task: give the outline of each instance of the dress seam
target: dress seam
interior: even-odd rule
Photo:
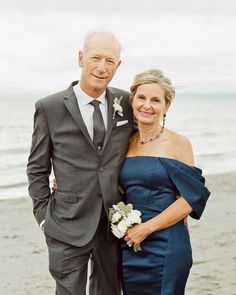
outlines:
[[[164,294],[163,293],[163,285],[164,281],[165,269],[165,265],[167,257],[167,255],[166,253],[165,256],[163,263],[163,270],[162,279],[161,290],[161,294],[159,295],[166,295]],[[171,229],[172,231],[172,226],[168,228],[168,239],[166,249],[167,250],[169,246],[170,234]],[[167,253],[167,251],[165,252]]]

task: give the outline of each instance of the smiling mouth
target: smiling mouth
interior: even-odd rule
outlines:
[[[153,114],[151,113],[140,111],[141,114],[145,116],[149,116]]]
[[[108,78],[106,77],[97,76],[93,74],[92,74],[95,78],[103,80]]]

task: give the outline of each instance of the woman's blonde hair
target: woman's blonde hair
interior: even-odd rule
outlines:
[[[130,87],[131,95],[130,99],[132,104],[132,102],[133,98],[136,92],[138,87],[143,84],[148,84],[155,83],[160,85],[163,89],[165,93],[165,99],[167,103],[169,103],[174,99],[175,95],[175,90],[170,79],[164,75],[162,71],[158,69],[151,69],[146,71],[145,71],[136,75],[132,84]]]

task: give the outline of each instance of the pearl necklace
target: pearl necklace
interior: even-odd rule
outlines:
[[[163,125],[160,131],[156,136],[145,141],[140,139],[141,138],[137,138],[136,142],[142,145],[147,144],[145,143],[151,142],[159,138],[164,131],[164,128]]]

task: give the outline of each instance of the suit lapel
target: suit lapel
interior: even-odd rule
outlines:
[[[64,103],[69,112],[78,125],[85,137],[92,146],[95,149],[94,145],[89,134],[86,126],[83,120],[78,104],[78,102],[73,89],[73,86],[77,84],[79,82],[75,81],[77,82],[73,82],[66,91],[64,97]]]
[[[113,128],[116,122],[117,121],[113,119],[113,108],[114,96],[111,91],[107,87],[106,94],[107,104],[108,108],[107,125],[107,130],[104,141],[103,148],[102,152],[107,144],[111,134]]]

